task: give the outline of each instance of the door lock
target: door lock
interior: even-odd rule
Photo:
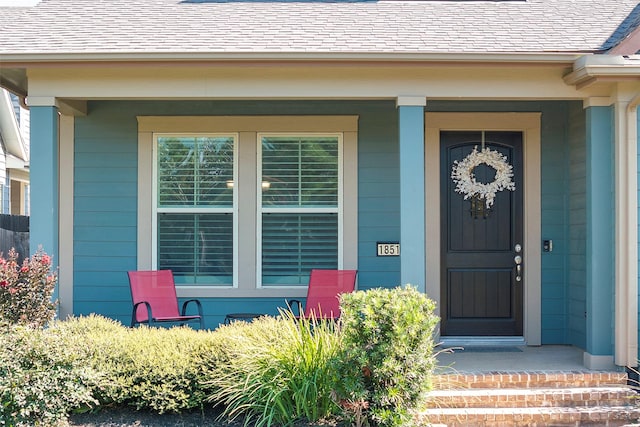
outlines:
[[[516,265],[516,275],[515,279],[517,283],[522,281],[522,256],[517,254],[514,258],[514,262]]]

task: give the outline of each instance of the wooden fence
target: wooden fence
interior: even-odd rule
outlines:
[[[29,216],[9,215],[0,215],[0,252],[5,258],[12,247],[18,252],[19,256],[18,261],[21,263],[23,259],[29,255]]]

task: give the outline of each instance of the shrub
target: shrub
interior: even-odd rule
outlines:
[[[83,367],[83,361],[67,346],[43,330],[0,323],[0,399],[0,426],[51,426],[65,421],[67,415],[72,409],[91,406],[97,402],[92,398],[90,385],[94,383],[95,373],[90,369]]]
[[[367,421],[371,425],[396,426],[406,424],[410,421],[410,411],[418,405],[426,392],[431,388],[431,378],[435,363],[433,334],[439,319],[434,313],[435,303],[414,288],[408,286],[402,288],[359,291],[341,296],[343,335],[343,347],[336,370],[342,379],[338,392],[343,408],[355,418],[365,418],[356,421],[361,424]]]
[[[9,253],[7,259],[0,257],[0,319],[4,319],[10,323],[42,327],[52,321],[56,313],[56,304],[52,299],[57,279],[55,274],[51,272],[51,258],[40,249],[30,258],[26,258],[21,266],[17,262],[18,254],[12,249]]]
[[[279,318],[266,317],[257,319],[251,323],[237,322],[220,328],[216,331],[227,344],[227,364],[219,364],[209,383],[217,389],[209,399],[224,406],[223,415],[233,419],[240,416],[244,417],[246,425],[257,426],[288,425],[300,418],[313,422],[330,415],[338,409],[332,398],[336,379],[331,362],[339,351],[340,334],[335,331],[333,323],[301,319],[297,320],[291,314],[283,312]]]
[[[150,409],[160,413],[175,412],[202,407],[205,398],[211,391],[205,384],[212,358],[216,357],[217,346],[214,334],[208,331],[197,331],[182,326],[169,329],[142,327],[129,329],[115,321],[99,316],[92,316],[75,318],[54,324],[51,331],[71,345],[83,357],[87,364],[100,373],[93,390],[95,396],[102,405],[119,404],[131,405],[139,409]]]

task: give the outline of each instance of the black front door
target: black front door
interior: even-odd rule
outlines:
[[[523,332],[522,314],[523,310],[524,264],[516,265],[523,260],[523,193],[522,170],[522,132],[502,131],[442,131],[440,136],[441,160],[441,335],[448,336],[521,336]],[[478,151],[486,147],[503,155],[513,168],[514,190],[506,189],[497,192],[491,206],[487,207],[486,200],[477,196],[464,199],[464,195],[456,191],[456,183],[452,178],[452,168],[464,159],[473,151],[475,146]],[[480,163],[471,172],[478,183],[487,184],[495,181],[496,170],[485,163]]]

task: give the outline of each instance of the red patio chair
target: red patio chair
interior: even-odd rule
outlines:
[[[343,293],[349,293],[354,292],[357,270],[325,270],[313,269],[310,276],[305,307],[303,313],[301,301],[297,300],[288,300],[288,307],[295,303],[298,307],[298,312],[306,318],[313,317],[317,319],[336,319],[340,317],[339,295]]]
[[[204,329],[204,320],[201,303],[195,299],[191,299],[183,303],[181,312],[178,311],[178,302],[172,270],[160,270],[158,271],[129,271],[128,274],[133,304],[131,328],[137,324],[146,323],[150,326],[155,326],[156,323],[170,322],[183,324],[188,322],[199,321],[200,329]],[[193,301],[197,307],[198,315],[186,315],[187,305]]]

